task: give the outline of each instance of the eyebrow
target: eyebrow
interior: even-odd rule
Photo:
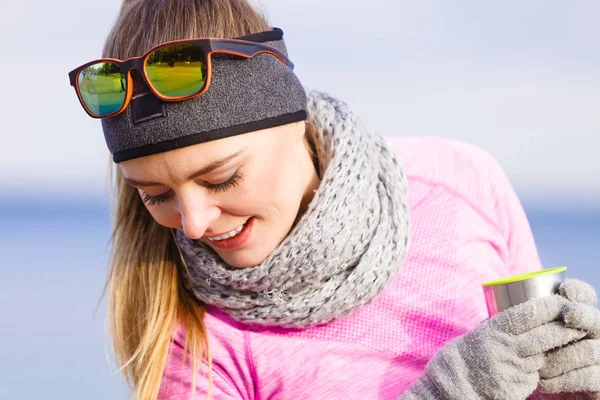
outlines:
[[[244,152],[245,148],[244,148],[222,159],[214,161],[205,167],[200,170],[195,172],[188,177],[187,180],[191,180],[203,175],[205,175],[221,167]],[[132,186],[144,187],[157,186],[162,186],[163,184],[157,182],[141,181],[132,178],[124,177],[124,181],[128,184]]]

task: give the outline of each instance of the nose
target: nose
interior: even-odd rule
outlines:
[[[190,199],[181,205],[180,216],[181,214],[181,224],[182,230],[189,239],[200,239],[205,233],[208,228],[220,217],[221,211],[216,205],[207,205],[205,199],[199,199]]]

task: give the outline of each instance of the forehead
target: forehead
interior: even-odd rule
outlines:
[[[266,152],[277,151],[285,135],[278,134],[272,129],[252,132],[228,137],[188,146],[131,160],[123,161],[119,165],[125,177],[137,180],[147,180],[161,177],[166,173],[175,176],[181,176],[185,174],[189,174],[191,170],[197,171],[216,164],[226,165],[229,161],[251,154],[255,155]]]
[[[136,164],[154,164],[180,162],[187,159],[194,159],[202,161],[209,162],[222,158],[247,146],[248,140],[244,139],[244,135],[238,135],[230,137],[195,144],[134,159],[121,162],[120,165],[124,167]]]

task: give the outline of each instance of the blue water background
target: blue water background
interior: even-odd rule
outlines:
[[[70,202],[41,204],[42,202],[0,201],[0,346],[0,400],[27,399],[98,400],[127,398],[127,391],[121,377],[115,371],[110,348],[105,349],[104,334],[105,301],[99,302],[105,279],[110,228],[107,205]],[[600,209],[571,207],[545,208],[535,204],[525,205],[544,266],[569,265],[569,276],[581,278],[600,288],[600,274],[598,270],[598,251],[600,247]]]

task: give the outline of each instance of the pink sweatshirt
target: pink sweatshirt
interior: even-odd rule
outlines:
[[[368,304],[345,317],[320,326],[304,329],[265,328],[237,323],[214,307],[208,306],[205,318],[213,362],[213,396],[214,400],[342,399],[347,400],[396,399],[420,376],[427,362],[445,342],[474,328],[488,316],[480,283],[497,278],[540,269],[541,265],[529,225],[521,205],[503,170],[489,154],[474,146],[442,138],[423,138],[389,137],[389,141],[396,150],[405,168],[409,185],[409,206],[411,218],[411,245],[403,268],[387,288]],[[184,331],[180,328],[174,336],[163,377],[159,399],[183,400],[190,398],[191,375],[189,365],[182,365]],[[197,399],[207,399],[207,367],[203,365],[203,373],[197,375]]]

